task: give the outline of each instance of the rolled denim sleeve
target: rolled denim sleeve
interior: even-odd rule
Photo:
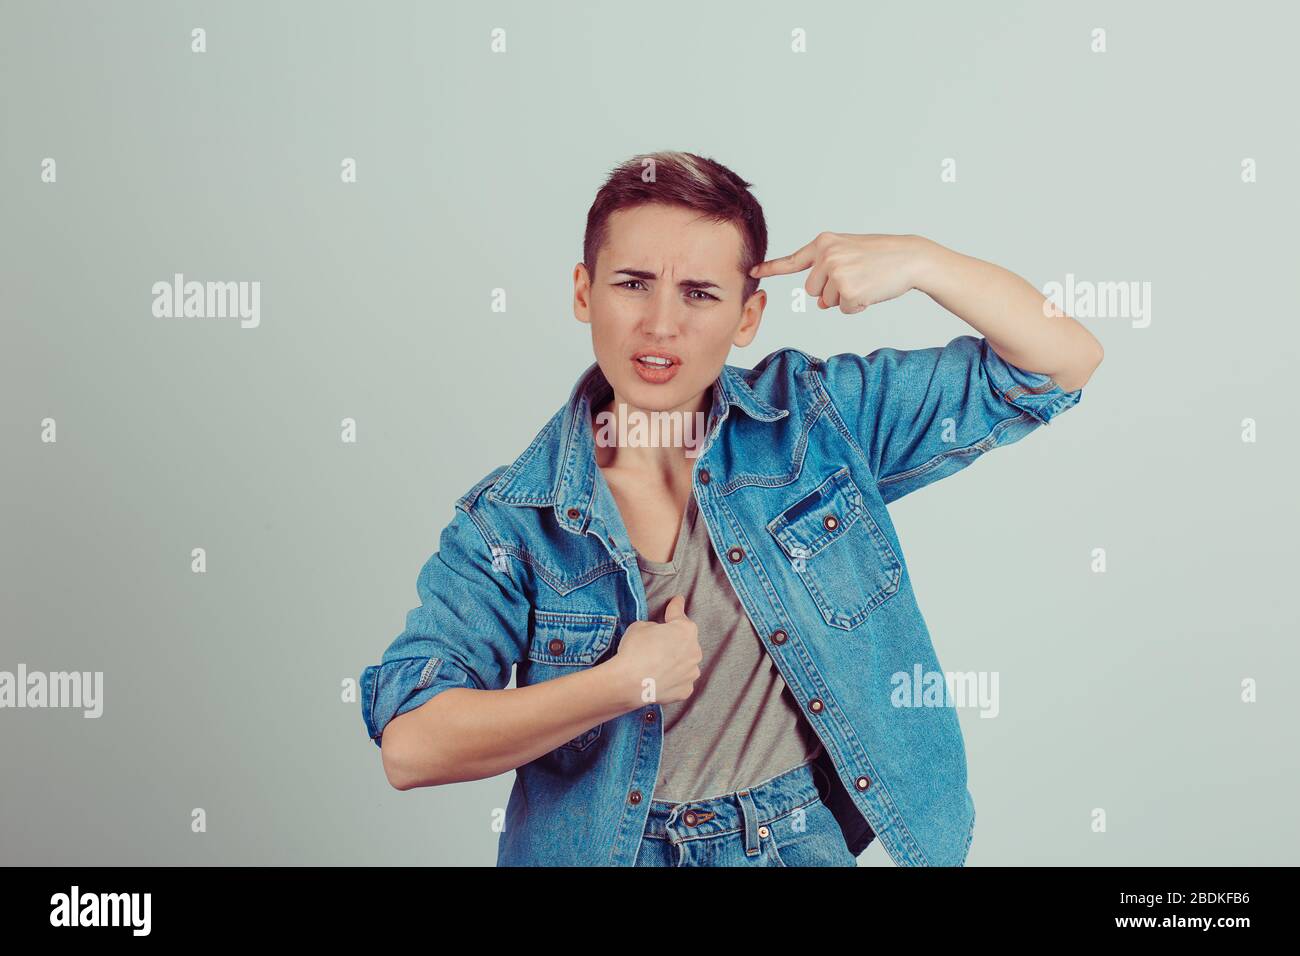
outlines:
[[[366,667],[359,678],[362,715],[368,734],[376,745],[382,745],[382,731],[393,718],[416,708],[449,687],[501,689],[507,685],[526,638],[529,606],[502,556],[494,564],[493,555],[505,555],[469,513],[458,507],[451,522],[441,532],[439,548],[425,563],[416,581],[420,605],[407,613],[405,629],[391,642],[378,664]]]
[[[957,336],[944,346],[913,350],[882,348],[865,355],[842,353],[827,358],[820,368],[829,398],[867,458],[884,501],[889,502],[964,468],[989,449],[1015,442],[1082,400],[1082,388],[1066,393],[1050,376],[1018,368],[1000,357],[983,337]]]

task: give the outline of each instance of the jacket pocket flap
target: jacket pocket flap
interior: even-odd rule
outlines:
[[[845,532],[860,518],[865,509],[863,499],[846,466],[834,473],[812,492],[789,507],[768,524],[768,529],[791,559],[814,557]]]
[[[534,610],[535,626],[529,649],[529,659],[538,663],[564,665],[593,665],[610,645],[617,623],[616,616],[589,613]]]

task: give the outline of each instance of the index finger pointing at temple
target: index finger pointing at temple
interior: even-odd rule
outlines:
[[[750,277],[761,278],[774,275],[792,274],[807,269],[815,262],[814,244],[810,243],[789,255],[765,261],[753,267],[750,271]]]

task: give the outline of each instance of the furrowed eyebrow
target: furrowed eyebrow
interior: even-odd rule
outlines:
[[[709,280],[697,279],[683,279],[678,282],[678,287],[686,289],[721,289],[720,285]],[[628,268],[616,270],[615,275],[624,275],[643,280],[653,280],[659,278],[653,272]]]

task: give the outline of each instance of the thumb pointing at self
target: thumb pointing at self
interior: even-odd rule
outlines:
[[[683,595],[678,594],[672,597],[665,608],[664,615],[664,623],[669,623],[686,617],[685,610],[685,600]]]

